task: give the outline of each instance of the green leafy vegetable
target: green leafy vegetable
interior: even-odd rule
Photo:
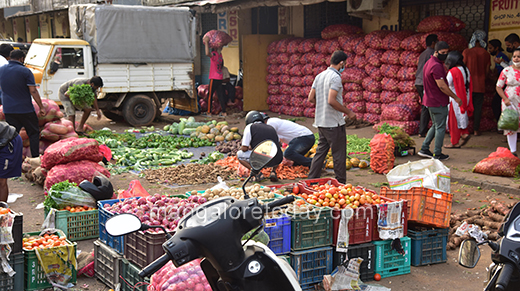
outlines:
[[[91,106],[93,103],[96,97],[93,91],[91,86],[88,84],[84,84],[82,85],[74,85],[68,88],[68,93],[71,101],[75,106],[82,107]]]
[[[378,130],[380,134],[386,133],[390,135],[393,139],[395,144],[395,147],[399,150],[401,150],[415,145],[415,141],[401,128],[397,126],[392,126],[386,123],[383,123],[382,125],[378,127]]]
[[[43,204],[46,207],[52,208],[59,209],[59,205],[53,198],[52,200],[53,197],[60,198],[62,197],[62,192],[66,191],[70,188],[73,187],[77,187],[77,183],[70,183],[67,179],[66,181],[60,182],[53,185],[50,189]]]

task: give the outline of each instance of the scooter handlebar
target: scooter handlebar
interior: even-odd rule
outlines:
[[[272,210],[273,208],[290,203],[294,201],[294,196],[292,195],[290,195],[285,197],[274,201],[264,206],[264,213],[266,213]]]
[[[495,289],[501,291],[505,291],[511,278],[512,274],[514,270],[514,266],[510,263],[504,263],[504,265],[497,280],[497,282],[495,286]]]
[[[143,269],[139,272],[139,276],[143,278],[147,277],[153,274],[166,264],[167,264],[170,259],[168,255],[169,254],[164,254],[158,258]]]

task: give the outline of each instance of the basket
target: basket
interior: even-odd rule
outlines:
[[[446,262],[447,260],[446,248],[449,230],[450,228],[425,230],[416,230],[411,228],[409,231],[409,236],[411,239],[411,265],[415,266],[419,266]]]
[[[408,201],[407,200],[403,200],[403,210],[405,210],[401,212],[401,223],[403,227],[403,236],[407,236],[408,226],[408,214],[409,208],[407,207],[408,203]],[[373,205],[374,209],[375,217],[373,223],[373,229],[372,240],[374,241],[381,240],[379,235],[378,224],[377,226],[378,220],[378,214],[377,205]],[[381,196],[382,201],[387,202],[395,202],[395,200]]]
[[[291,250],[295,251],[319,247],[328,246],[332,244],[333,225],[332,218],[332,212],[330,208],[320,208],[322,209],[317,209],[307,212],[295,214],[287,213],[292,216],[291,225]]]
[[[361,257],[363,260],[359,270],[360,274],[360,279],[364,282],[368,281],[373,280],[374,273],[375,255],[375,245],[372,243],[366,243],[364,244],[356,245],[348,247],[348,253],[338,252],[334,251],[333,262],[333,268],[342,264],[345,260],[345,254],[347,254],[349,259]]]
[[[408,190],[392,190],[386,187],[382,187],[380,193],[382,196],[396,200],[408,200],[408,221],[441,228],[446,228],[450,226],[450,218],[452,203],[452,194],[422,187],[414,187]]]
[[[14,291],[23,290],[24,286],[24,254],[20,252],[18,253],[10,255],[9,265],[11,266],[16,273],[12,278],[6,273],[0,273],[0,290],[9,291]]]
[[[71,212],[67,210],[56,210],[55,215],[55,228],[62,230],[70,241],[77,241],[90,239],[99,237],[98,210],[96,209],[94,210],[85,211],[79,212]],[[47,217],[48,209],[45,209],[45,217]]]
[[[119,277],[120,289],[122,291],[147,291],[147,288],[150,282],[150,277],[142,278],[139,276],[140,268],[139,268],[124,258],[120,262],[120,268],[121,272]]]
[[[291,250],[291,216],[284,215],[279,217],[273,218],[265,218],[264,230],[268,235],[270,240],[268,246],[275,254],[280,255],[289,253]]]
[[[159,233],[154,233],[139,231],[127,235],[125,241],[126,241],[124,250],[124,254],[125,258],[136,265],[140,268],[143,268],[164,254],[164,249],[163,251],[162,244],[167,241],[166,236],[163,232]],[[173,235],[173,232],[169,233]]]
[[[120,262],[124,257],[116,252],[116,251],[100,241],[100,240],[93,241],[94,247],[95,276],[106,285],[115,290],[115,286],[119,283],[119,276],[121,273],[120,266]]]
[[[124,201],[126,199],[113,199],[109,200],[103,200],[97,202],[99,213],[99,218],[98,222],[99,226],[99,239],[120,254],[124,254],[124,240],[125,236],[114,237],[108,234],[105,227],[105,224],[108,219],[114,215],[114,213],[108,211],[103,207],[107,204],[112,205],[118,202]],[[126,198],[127,199],[135,199],[136,197]]]
[[[323,247],[304,251],[292,252],[290,253],[291,259],[291,265],[295,272],[300,285],[307,285],[322,282],[323,276],[332,273],[332,247]]]
[[[401,275],[410,273],[411,269],[411,239],[407,237],[400,238],[403,249],[405,252],[404,256],[400,254],[396,251],[391,248],[392,240],[378,241],[372,242],[375,246],[375,273],[379,273],[381,276],[381,278],[384,278]]]

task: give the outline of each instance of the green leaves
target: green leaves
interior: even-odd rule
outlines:
[[[92,105],[96,97],[93,91],[91,86],[88,84],[84,84],[82,85],[74,85],[70,87],[69,87],[68,91],[71,102],[76,106],[83,108],[83,107],[90,106]]]

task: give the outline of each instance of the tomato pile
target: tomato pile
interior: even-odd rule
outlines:
[[[11,208],[8,208],[0,207],[0,215],[6,214],[11,212],[10,209]]]
[[[72,213],[86,211],[94,210],[97,209],[92,207],[86,206],[67,206],[59,210],[61,211],[66,210],[72,212]]]
[[[69,245],[65,237],[60,237],[54,234],[50,235],[48,233],[43,236],[35,236],[27,237],[23,238],[23,250],[33,250],[39,248],[43,249],[48,248]]]
[[[380,204],[381,200],[378,194],[371,190],[369,190],[360,186],[354,186],[350,184],[335,186],[327,184],[315,185],[311,187],[318,192],[311,194],[302,194],[298,196],[302,197],[307,202],[318,207],[345,208],[349,207],[354,209],[366,205]]]

